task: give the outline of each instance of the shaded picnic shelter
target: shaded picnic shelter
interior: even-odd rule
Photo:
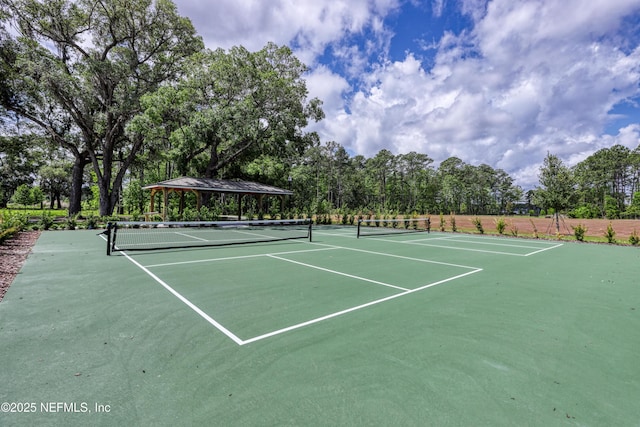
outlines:
[[[257,198],[259,212],[262,212],[264,196],[276,196],[280,198],[281,206],[284,207],[285,196],[293,195],[292,191],[260,183],[238,180],[223,180],[206,178],[180,177],[144,186],[143,189],[151,191],[149,212],[144,215],[148,217],[153,214],[159,214],[167,221],[169,197],[170,193],[177,193],[180,197],[179,212],[182,216],[184,208],[184,195],[189,192],[193,192],[196,197],[197,209],[200,213],[204,194],[211,193],[231,194],[237,197],[238,210],[237,215],[239,221],[242,217],[242,197],[249,195]],[[160,193],[162,197],[162,213],[154,212],[155,198]]]

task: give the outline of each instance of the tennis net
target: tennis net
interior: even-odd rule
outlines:
[[[163,222],[122,222],[110,223],[105,233],[107,237],[107,256],[116,251],[143,251],[163,249],[173,249],[231,245],[269,242],[296,239],[307,239],[311,242],[312,234],[312,222],[308,220],[258,220],[252,221]]]
[[[361,237],[409,233],[424,232],[430,232],[430,218],[406,218],[404,219],[361,219],[358,221],[357,232],[357,238]]]

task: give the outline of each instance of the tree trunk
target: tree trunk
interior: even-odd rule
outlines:
[[[72,170],[72,179],[69,200],[70,198],[69,211],[69,216],[75,215],[81,212],[82,188],[84,181],[84,167],[90,162],[88,156],[88,152],[83,152],[76,155]]]

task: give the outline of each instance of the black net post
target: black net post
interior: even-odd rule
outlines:
[[[107,226],[105,233],[107,236],[107,252],[106,250],[107,256],[109,256],[111,255],[111,237],[112,223],[108,221]]]

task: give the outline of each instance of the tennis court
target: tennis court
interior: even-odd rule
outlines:
[[[314,226],[312,240],[296,234],[271,241],[271,233],[242,229],[244,235],[259,233],[262,241],[252,244],[163,250],[124,250],[105,256],[106,240],[93,231],[45,232],[0,305],[1,402],[11,402],[15,411],[0,411],[0,425],[579,425],[639,425],[640,369],[637,362],[640,351],[640,253],[636,248],[448,233],[401,233],[357,238],[356,227]],[[180,237],[201,243],[204,238],[187,230]]]

